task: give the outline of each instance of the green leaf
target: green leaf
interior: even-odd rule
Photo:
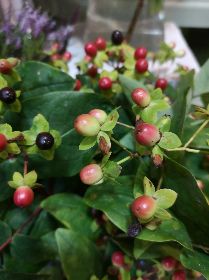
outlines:
[[[169,149],[174,149],[180,147],[182,143],[181,142],[181,141],[177,135],[171,132],[164,132],[159,143],[158,144],[160,147],[166,150]]]
[[[120,175],[122,167],[115,162],[113,161],[108,161],[103,168],[103,173],[105,178],[114,179],[116,179]]]
[[[161,208],[166,209],[170,208],[175,202],[177,198],[177,193],[174,191],[170,189],[161,189],[157,191],[156,191],[154,195],[154,196],[157,200],[157,206]]]
[[[152,196],[155,192],[155,188],[151,181],[146,177],[145,176],[143,181],[144,187],[144,194],[149,195],[147,196]]]
[[[6,150],[8,153],[13,154],[19,154],[21,151],[17,144],[15,143],[11,143],[7,145]]]
[[[30,146],[35,144],[36,138],[36,133],[32,133],[32,131],[28,130],[29,131],[25,131],[23,132],[24,140],[24,145]]]
[[[107,117],[105,123],[101,126],[101,130],[104,131],[112,131],[114,127],[115,127],[119,117],[119,115],[116,109],[112,111]]]
[[[3,88],[7,86],[7,82],[2,76],[1,74],[0,77],[0,88]]]
[[[194,85],[194,95],[197,96],[204,94],[209,92],[209,78],[208,80],[209,74],[209,60],[207,60],[203,66],[201,68],[198,74],[196,75]]]
[[[167,132],[170,130],[171,122],[171,117],[166,115],[165,115],[161,117],[156,124],[156,125],[162,133]]]
[[[12,280],[10,279],[21,280],[50,280],[50,276],[48,275],[34,274],[20,273],[16,273],[9,271],[4,270],[0,270],[0,279],[3,280]]]
[[[31,128],[32,132],[35,132],[37,134],[43,132],[48,132],[49,130],[49,124],[48,122],[42,114],[38,114],[35,118],[34,116],[32,127]]]
[[[16,172],[13,174],[13,181],[19,186],[24,185],[24,179],[22,175],[20,174],[22,173]]]
[[[143,184],[144,177],[146,177],[150,169],[150,161],[146,159],[147,160],[140,159],[139,162],[139,166],[135,177],[134,188],[134,197],[138,197],[138,196],[143,194],[144,191]]]
[[[84,137],[79,146],[79,150],[87,150],[93,147],[96,143],[97,137],[95,136],[91,136],[89,137]]]
[[[163,93],[161,89],[159,88],[157,88],[153,90],[150,92],[151,99],[153,100],[162,99],[163,97]]]
[[[37,179],[37,175],[36,171],[32,170],[34,171],[31,171],[25,175],[24,176],[24,182],[26,186],[31,186],[31,187],[36,183]]]
[[[14,112],[18,112],[16,113],[20,112],[22,107],[20,102],[19,99],[15,99],[17,100],[13,103],[9,105],[10,110]]]
[[[97,272],[101,268],[101,263],[100,257],[98,253],[97,248],[94,243],[87,238],[83,233],[74,232],[73,230],[62,229],[60,228],[55,233],[58,246],[59,253],[62,265],[65,275],[68,280],[79,279],[85,280],[89,280],[92,274],[101,274]]]
[[[8,238],[10,238],[12,234],[12,232],[10,228],[5,222],[1,221],[0,222],[0,233],[1,231],[0,238],[0,244],[2,244],[8,240]]]
[[[54,138],[54,147],[56,148],[60,146],[62,142],[62,139],[60,134],[59,131],[55,130],[51,130],[50,128],[50,132]]]
[[[161,221],[168,220],[172,218],[171,214],[166,210],[162,208],[157,208],[155,215],[155,217],[159,218]]]

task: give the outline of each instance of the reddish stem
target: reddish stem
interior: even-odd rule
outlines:
[[[25,176],[28,172],[28,156],[25,152],[24,157],[24,174]]]

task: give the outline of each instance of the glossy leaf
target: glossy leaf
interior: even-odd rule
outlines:
[[[175,202],[177,197],[177,193],[174,191],[170,189],[161,189],[157,191],[156,191],[154,195],[154,196],[157,200],[157,203],[158,207],[165,209],[167,209],[171,207]]]

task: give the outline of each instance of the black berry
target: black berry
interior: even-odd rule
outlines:
[[[123,42],[124,38],[122,32],[118,30],[114,30],[116,31],[113,31],[111,38],[113,44],[115,45],[119,45]]]
[[[38,134],[36,140],[36,144],[40,150],[47,150],[51,148],[54,144],[54,138],[50,133],[46,132],[43,132]]]
[[[0,100],[5,103],[7,104],[11,104],[15,102],[16,98],[16,93],[14,89],[7,87],[5,87],[1,89],[0,92]]]
[[[134,223],[130,225],[129,225],[128,229],[127,234],[129,237],[133,237],[133,238],[137,236],[140,232],[142,229],[141,225],[139,224],[141,223]]]

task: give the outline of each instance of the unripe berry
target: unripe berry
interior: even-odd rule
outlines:
[[[131,206],[132,213],[138,218],[145,221],[148,220],[154,216],[156,209],[157,204],[155,199],[150,196],[144,195],[139,197],[134,200]]]
[[[15,90],[9,87],[5,87],[1,89],[0,92],[0,100],[5,103],[7,104],[11,104],[15,102],[16,100],[16,94]]]
[[[95,57],[97,53],[97,48],[95,43],[94,42],[90,42],[86,44],[85,47],[85,51],[87,55],[91,57]]]
[[[63,54],[63,56],[62,57],[64,61],[68,62],[72,57],[72,56],[71,52],[67,51]]]
[[[165,271],[170,271],[174,270],[175,266],[176,267],[177,262],[173,257],[167,256],[169,257],[165,257],[162,261],[162,265]]]
[[[143,47],[139,47],[135,50],[134,57],[136,60],[141,59],[147,58],[146,57],[147,53],[147,49]]]
[[[186,280],[186,274],[184,270],[178,270],[174,272],[172,278],[172,280]]]
[[[36,138],[36,143],[37,147],[41,150],[47,150],[51,149],[54,144],[54,137],[48,132],[42,132],[38,134]]]
[[[153,146],[159,141],[161,137],[159,129],[154,125],[142,122],[138,122],[136,125],[135,131],[135,135],[136,141],[140,144],[144,146],[148,146],[149,147]]]
[[[26,186],[20,186],[14,193],[13,200],[15,205],[22,208],[31,205],[34,199],[34,193],[32,189],[30,187]]]
[[[0,59],[0,73],[7,74],[9,74],[12,68],[12,66],[9,62],[8,60],[4,59]]]
[[[75,82],[74,89],[75,91],[79,91],[81,89],[82,85],[81,81],[77,79]]]
[[[149,94],[145,89],[141,88],[136,88],[131,94],[132,100],[139,106],[143,108],[148,106],[150,103],[150,99],[151,99]]]
[[[123,42],[124,38],[122,32],[118,30],[117,30],[113,31],[113,32],[111,36],[112,43],[115,45],[119,45]]]
[[[95,78],[97,75],[97,67],[94,65],[93,65],[88,69],[87,73],[90,77]]]
[[[0,134],[0,151],[1,153],[4,149],[5,151],[5,149],[7,145],[7,140],[4,134]]]
[[[100,166],[97,164],[90,164],[86,166],[80,171],[80,178],[83,183],[88,185],[92,185],[98,183],[101,179],[102,181],[103,175],[102,170]]]
[[[204,188],[204,184],[203,181],[200,180],[196,180],[198,188],[201,190],[205,189]]]
[[[110,78],[108,77],[102,77],[101,79],[100,77],[99,84],[99,88],[102,90],[107,90],[111,89],[112,85],[112,82]]]
[[[135,68],[136,71],[141,74],[145,73],[148,69],[148,63],[146,59],[140,59],[136,61]]]
[[[168,84],[167,80],[163,78],[159,78],[156,82],[155,84],[155,88],[160,88],[162,91],[166,89]]]
[[[98,37],[95,42],[96,46],[98,50],[105,50],[106,48],[106,40],[103,38],[102,37]]]
[[[100,125],[97,119],[94,117],[88,114],[82,114],[77,117],[74,122],[74,127],[77,132],[83,136],[96,136],[100,130]]]
[[[103,124],[105,121],[107,117],[107,115],[105,111],[98,109],[94,109],[90,111],[89,114],[97,119],[100,124]]]
[[[112,259],[112,264],[115,266],[119,267],[123,267],[125,263],[125,261],[124,254],[120,251],[116,251],[112,254],[111,261]]]

